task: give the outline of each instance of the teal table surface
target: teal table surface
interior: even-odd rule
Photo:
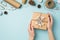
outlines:
[[[2,14],[4,15],[0,16],[0,40],[28,40],[29,39],[28,28],[29,23],[32,17],[33,12],[37,12],[48,13],[49,12],[53,17],[54,21],[53,28],[53,32],[56,40],[60,40],[60,10],[48,9],[45,7],[45,1],[47,0],[43,0],[43,1],[44,2],[40,3],[36,0],[33,1],[35,1],[37,5],[36,6],[32,6],[28,4],[28,2],[24,5],[23,3],[22,7],[13,11],[13,10],[6,10],[6,9],[4,10],[1,10],[0,8],[0,13],[1,11],[5,12],[3,11],[8,11],[8,15]],[[35,40],[49,40],[48,31],[39,30],[35,30],[35,34],[36,34]],[[54,1],[56,5],[56,7],[54,8],[59,7],[60,9],[60,6],[57,2],[56,4],[57,0],[54,0]],[[39,8],[41,9],[37,8],[38,3],[39,4],[41,4],[41,8]],[[22,0],[15,0],[21,3],[22,5]],[[6,7],[8,8],[11,6]],[[1,3],[1,0],[0,1]]]

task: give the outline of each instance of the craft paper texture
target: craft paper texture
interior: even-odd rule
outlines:
[[[48,19],[48,15],[47,14],[43,14],[38,12],[34,12],[33,16],[32,17],[32,25],[35,27],[33,28],[40,29],[46,30],[47,28]]]

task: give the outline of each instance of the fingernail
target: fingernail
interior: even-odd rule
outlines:
[[[48,14],[49,20],[51,22],[50,14],[49,16]]]

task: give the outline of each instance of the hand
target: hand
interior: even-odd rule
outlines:
[[[52,16],[49,14],[47,15],[49,15],[48,22],[48,26],[47,24],[48,31],[51,30],[52,30],[53,20]]]
[[[31,22],[28,29],[29,34],[29,38],[30,40],[34,40],[34,35],[35,37],[34,30],[34,29],[32,25],[32,20]]]

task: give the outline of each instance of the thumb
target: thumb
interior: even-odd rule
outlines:
[[[32,32],[34,29],[32,25],[31,28]]]

